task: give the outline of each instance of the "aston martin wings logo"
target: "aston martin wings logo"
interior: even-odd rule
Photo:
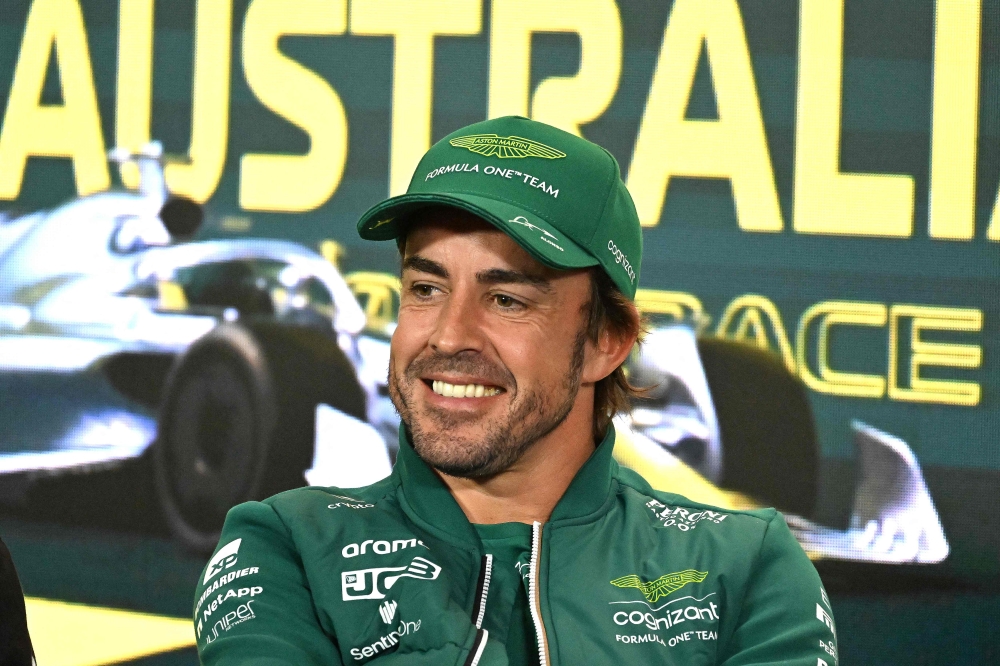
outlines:
[[[449,140],[450,144],[455,147],[464,148],[487,157],[495,155],[501,158],[517,158],[536,157],[548,159],[564,158],[567,154],[541,143],[516,136],[501,137],[495,134],[477,134],[459,137]]]
[[[629,575],[610,581],[612,585],[623,588],[636,588],[640,590],[649,603],[654,603],[662,597],[669,595],[690,583],[700,583],[707,577],[708,572],[700,572],[692,569],[666,574],[655,580],[648,582],[644,582],[636,575]]]

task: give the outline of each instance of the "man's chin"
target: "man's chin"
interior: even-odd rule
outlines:
[[[483,478],[493,476],[506,470],[518,460],[523,450],[509,450],[504,446],[491,446],[494,438],[489,436],[488,429],[480,427],[463,427],[459,425],[448,427],[440,427],[436,425],[425,427],[418,423],[415,428],[411,428],[412,441],[415,452],[428,465],[449,476],[465,478]]]
[[[508,452],[476,452],[471,455],[456,455],[452,452],[443,452],[437,449],[420,451],[416,451],[424,462],[439,472],[451,477],[471,479],[483,479],[495,476],[509,469],[516,461],[519,455]]]

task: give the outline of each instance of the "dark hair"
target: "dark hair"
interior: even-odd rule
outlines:
[[[627,338],[636,337],[637,344],[641,343],[645,328],[641,317],[634,303],[623,294],[601,268],[596,267],[591,270],[591,294],[586,333],[592,343],[598,343],[603,334],[608,333],[614,337]],[[628,411],[631,400],[643,394],[645,389],[635,387],[628,381],[624,362],[610,374],[595,384],[593,434],[595,441],[599,442],[603,439],[612,420],[618,413]]]

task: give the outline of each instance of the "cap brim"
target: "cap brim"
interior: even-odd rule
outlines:
[[[538,261],[553,268],[568,269],[594,266],[599,263],[595,258],[532,211],[527,211],[509,202],[476,195],[457,193],[412,193],[391,198],[369,209],[361,218],[358,224],[359,236],[369,240],[392,240],[404,232],[406,219],[419,209],[434,205],[450,206],[464,210],[477,216],[492,224],[511,237]]]

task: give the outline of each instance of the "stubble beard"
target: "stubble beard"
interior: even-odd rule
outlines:
[[[564,421],[572,409],[580,386],[586,336],[585,329],[575,339],[569,368],[560,386],[561,392],[530,391],[522,395],[517,390],[506,415],[490,419],[482,435],[474,438],[462,437],[456,434],[461,426],[473,423],[485,417],[456,414],[428,407],[418,412],[413,408],[415,391],[420,390],[421,376],[434,372],[455,372],[487,378],[501,385],[516,389],[514,377],[506,368],[498,367],[476,355],[462,353],[452,356],[438,354],[415,360],[405,369],[402,379],[391,363],[388,381],[390,397],[410,433],[414,450],[427,464],[450,476],[466,478],[481,478],[493,476],[509,469],[540,439],[546,436]]]

